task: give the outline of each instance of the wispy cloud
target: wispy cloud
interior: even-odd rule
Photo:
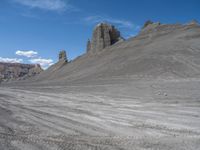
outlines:
[[[92,15],[94,16],[89,16],[84,18],[84,19],[82,20],[88,24],[95,24],[103,22],[106,22],[114,25],[118,28],[119,28],[121,32],[123,37],[127,39],[136,35],[137,35],[141,27],[140,26],[136,24],[131,21],[122,19],[118,19],[106,16],[96,15]]]
[[[37,59],[33,59],[29,60],[31,63],[36,64],[40,64],[43,69],[46,69],[53,64],[53,60],[52,59],[48,59],[38,58]]]
[[[56,11],[66,11],[64,10],[75,8],[71,6],[68,2],[69,1],[63,0],[13,0],[13,1],[22,5],[27,6],[31,8],[36,8],[45,10]]]
[[[22,59],[12,58],[4,58],[0,57],[0,62],[9,63],[22,63],[24,61]]]
[[[17,52],[16,50],[16,55],[20,56],[29,57],[27,58],[36,57],[38,54],[38,52],[34,51],[22,51],[18,50]]]
[[[93,23],[106,22],[118,25],[119,28],[131,28],[135,27],[134,23],[133,23],[130,21],[118,19],[113,18],[109,17],[99,16],[89,16],[85,18],[84,17],[84,21],[88,22],[89,23]]]

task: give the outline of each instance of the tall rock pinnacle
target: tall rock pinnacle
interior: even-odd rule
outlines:
[[[64,50],[60,51],[59,56],[59,61],[63,61],[67,62],[68,61],[67,58],[66,52],[67,51]]]
[[[121,36],[120,32],[113,26],[109,24],[103,23],[101,23],[96,26],[93,32],[92,40],[90,41],[88,41],[87,48],[87,52],[90,52],[94,53],[100,51],[105,48],[114,44],[120,41],[124,40]]]

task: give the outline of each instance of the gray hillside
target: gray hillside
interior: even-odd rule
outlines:
[[[35,81],[43,83],[60,83],[64,84],[68,82],[76,81],[80,80],[89,81],[96,79],[120,77],[149,78],[181,78],[192,77],[190,78],[200,77],[200,26],[196,22],[192,22],[186,25],[176,24],[170,24],[150,23],[145,25],[141,32],[137,36],[126,41],[121,41],[111,44],[100,50],[93,53],[88,52],[69,63],[64,64],[59,62],[33,79]],[[112,34],[111,31],[106,30],[108,34]],[[98,36],[103,37],[99,32]],[[103,41],[105,39],[99,39],[99,41]],[[111,35],[109,40],[112,40]],[[105,37],[105,33],[103,33]]]

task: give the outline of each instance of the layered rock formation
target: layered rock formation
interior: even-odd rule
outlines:
[[[39,64],[35,65],[27,64],[9,63],[1,63],[0,61],[0,81],[18,80],[20,80],[37,75],[38,74],[43,71]]]
[[[120,32],[113,26],[105,23],[101,23],[96,26],[93,32],[92,40],[91,41],[89,40],[87,44],[87,52],[90,52],[95,53],[102,50],[103,49],[116,43],[124,40],[121,36]]]

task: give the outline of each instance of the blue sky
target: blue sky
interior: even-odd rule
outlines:
[[[98,23],[102,21],[106,21],[115,25],[121,31],[122,35],[126,38],[136,35],[146,20],[160,21],[162,23],[186,23],[193,19],[200,21],[200,0],[0,0],[0,61],[9,62],[34,63],[40,63],[45,68],[57,61],[58,52],[63,49],[67,51],[68,58],[71,60],[84,53],[85,51],[88,38],[91,38],[93,27]]]

